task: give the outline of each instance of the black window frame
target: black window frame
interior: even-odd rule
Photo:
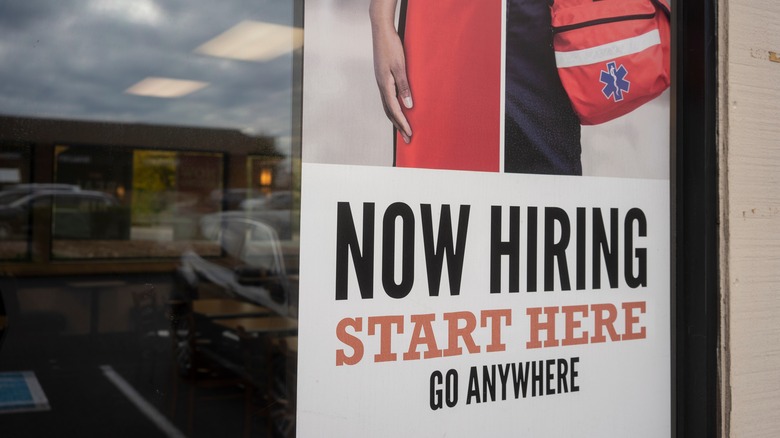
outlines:
[[[672,399],[673,437],[715,437],[721,435],[721,424],[719,376],[720,367],[718,355],[721,311],[719,297],[719,200],[717,121],[718,66],[717,2],[705,0],[672,0],[673,61],[672,127],[672,261]]]

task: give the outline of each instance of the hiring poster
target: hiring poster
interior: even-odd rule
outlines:
[[[298,436],[663,436],[670,432],[669,9],[665,1],[501,0],[475,1],[310,0],[305,7],[298,412]]]

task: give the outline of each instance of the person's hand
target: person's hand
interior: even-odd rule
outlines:
[[[413,108],[413,101],[406,73],[405,58],[401,41],[393,25],[394,8],[395,2],[391,0],[373,0],[371,7],[371,12],[374,64],[375,74],[383,105],[384,110],[388,118],[399,132],[406,143],[410,142],[412,134],[411,128],[401,109],[401,101],[406,108]]]

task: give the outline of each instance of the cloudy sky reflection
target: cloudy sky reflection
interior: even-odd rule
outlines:
[[[199,0],[1,0],[0,8],[0,114],[7,115],[65,119],[110,121],[239,129],[248,133],[272,135],[280,139],[280,145],[289,145],[292,107],[292,53],[288,52],[271,60],[262,62],[239,61],[201,55],[194,52],[196,48],[246,19],[291,26],[293,18],[293,0],[231,0],[220,2]],[[209,86],[180,98],[168,99],[127,94],[125,90],[147,77],[163,77],[206,82]]]

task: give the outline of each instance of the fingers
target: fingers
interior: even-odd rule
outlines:
[[[400,94],[396,95],[396,84],[392,81],[388,81],[381,87],[381,93],[384,109],[387,116],[399,132],[406,143],[411,142],[412,130],[402,110],[399,102]],[[404,104],[407,108],[411,108],[411,95],[407,84],[406,89],[407,95],[407,99],[400,98],[405,101]],[[407,100],[410,104],[406,104]]]
[[[406,143],[410,142],[412,135],[412,130],[402,110],[401,104],[408,109],[414,107],[410,88],[407,78],[404,53],[402,44],[393,24],[394,12],[386,17],[379,13],[391,11],[380,7],[385,0],[372,0],[372,31],[374,58],[374,69],[385,113],[388,118],[399,132]]]
[[[399,98],[400,98],[404,105],[407,109],[411,109],[413,106],[413,102],[410,88],[408,82],[406,74],[406,70],[404,66],[392,71],[394,77]]]
[[[383,108],[387,117],[398,131],[407,145],[411,140],[411,129],[406,119],[401,110],[397,100],[394,96],[388,99],[383,96]]]
[[[411,129],[398,103],[399,99],[407,109],[411,109],[413,106],[413,102],[411,92],[407,78],[405,65],[402,64],[391,70],[394,80],[398,98],[393,100],[397,107],[397,111],[400,116],[399,122],[402,127],[400,130],[405,142],[409,144],[412,134]]]

